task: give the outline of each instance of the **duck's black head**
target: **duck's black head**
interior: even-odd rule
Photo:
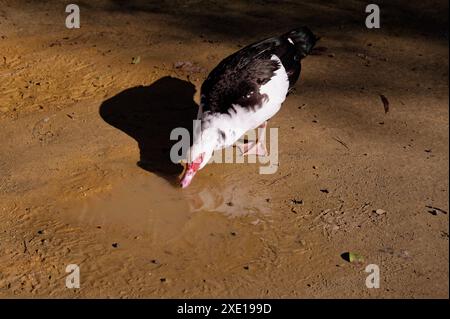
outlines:
[[[288,38],[292,40],[296,46],[303,57],[306,57],[311,52],[319,38],[319,37],[315,36],[309,28],[305,26],[303,26],[292,30],[283,35],[283,38]]]

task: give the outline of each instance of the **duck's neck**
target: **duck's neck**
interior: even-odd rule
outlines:
[[[192,161],[199,157],[203,153],[203,160],[200,169],[203,168],[212,156],[214,151],[218,146],[218,134],[217,130],[211,127],[209,127],[198,131],[194,130],[193,143],[190,152],[190,160]]]

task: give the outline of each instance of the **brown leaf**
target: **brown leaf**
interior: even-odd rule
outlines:
[[[382,94],[380,94],[380,97],[383,104],[385,113],[389,112],[389,101],[386,96],[385,96]]]

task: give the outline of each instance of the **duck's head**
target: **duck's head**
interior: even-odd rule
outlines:
[[[180,181],[180,186],[184,188],[190,185],[195,174],[205,166],[210,160],[217,145],[217,137],[211,134],[212,130],[205,130],[200,134],[198,139],[194,138],[193,144],[188,151],[186,160],[184,161],[186,165],[185,169]]]

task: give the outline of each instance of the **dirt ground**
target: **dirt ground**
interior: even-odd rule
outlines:
[[[0,297],[166,297],[417,298],[449,296],[449,230],[448,217],[449,169],[448,126],[448,1],[381,1],[381,29],[365,29],[364,1],[76,1],[81,10],[81,28],[69,30],[64,25],[66,1],[0,1]],[[279,167],[275,174],[259,175],[259,164],[211,164],[200,172],[186,191],[173,185],[183,167],[168,162],[171,129],[180,126],[188,127],[196,113],[199,87],[209,71],[223,58],[247,44],[301,25],[307,25],[321,38],[317,52],[303,61],[302,78],[268,127],[278,128]],[[65,283],[67,264],[80,265],[81,289],[67,289]],[[365,284],[367,264],[377,264],[380,269],[380,289],[368,289]],[[345,252],[357,252],[365,258],[362,263],[350,263],[340,256]],[[384,111],[380,93],[389,100],[389,113]]]

